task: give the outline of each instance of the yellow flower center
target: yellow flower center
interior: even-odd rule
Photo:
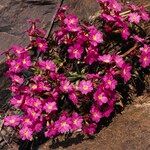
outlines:
[[[84,90],[88,90],[88,86],[86,85],[84,85],[83,88]]]

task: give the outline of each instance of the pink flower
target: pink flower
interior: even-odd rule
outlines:
[[[122,57],[118,55],[114,55],[113,58],[115,62],[117,67],[122,68],[123,64],[125,63]]]
[[[65,133],[69,132],[69,131],[71,128],[70,124],[72,123],[70,119],[71,118],[69,118],[64,115],[60,117],[58,121],[56,121],[55,127],[59,130],[57,131],[61,133]]]
[[[131,78],[131,71],[132,67],[128,64],[124,64],[122,67],[122,70],[121,75],[124,79],[126,82]]]
[[[23,101],[24,97],[23,95],[19,95],[12,97],[10,101],[10,104],[17,108],[19,108],[21,105]]]
[[[150,46],[149,46],[145,44],[144,43],[144,47],[141,47],[140,50],[141,52],[146,54],[150,53]]]
[[[88,135],[93,135],[96,131],[97,125],[94,123],[86,125],[83,127],[83,132]]]
[[[72,121],[71,126],[71,130],[74,131],[80,131],[82,128],[82,124],[83,120],[81,116],[78,115],[80,114],[74,113],[73,112],[71,119],[71,123]]]
[[[60,84],[60,89],[62,92],[66,92],[67,93],[73,90],[73,86],[72,85],[70,82],[71,81],[65,80],[63,81],[61,81]]]
[[[38,63],[39,67],[41,67],[41,69],[45,70],[56,71],[56,66],[54,62],[50,60],[45,60],[47,61],[41,60],[39,60]]]
[[[78,98],[74,90],[73,91],[68,93],[70,94],[68,95],[70,100],[74,103],[72,104],[75,104],[75,106],[78,102]]]
[[[11,47],[13,48],[12,49],[15,54],[15,55],[19,56],[27,51],[26,49],[20,46],[15,45]]]
[[[11,64],[7,64],[9,65],[9,71],[13,72],[18,73],[22,70],[22,63],[21,65],[20,61],[16,60],[13,60],[9,63]]]
[[[41,113],[40,112],[35,110],[35,109],[28,107],[27,110],[28,116],[29,116],[34,120],[38,119],[39,116],[40,118]]]
[[[58,134],[58,130],[55,126],[55,123],[50,124],[47,128],[47,131],[45,133],[45,137],[47,137],[51,138],[57,135]]]
[[[4,125],[7,126],[15,127],[19,125],[21,120],[20,116],[16,115],[12,115],[10,116],[6,116],[4,119]]]
[[[122,32],[121,33],[123,39],[127,40],[130,35],[129,29],[127,28],[123,28]]]
[[[128,17],[129,22],[138,24],[140,21],[140,15],[137,13],[133,13],[135,12],[131,13],[128,15],[129,19]]]
[[[82,49],[81,45],[77,44],[76,45],[69,47],[68,51],[69,55],[70,60],[71,59],[75,59],[73,58],[77,59],[80,59],[83,52],[83,47]]]
[[[101,43],[103,42],[103,36],[102,32],[98,31],[95,27],[91,27],[89,34],[90,43],[94,46],[96,46]]]
[[[97,61],[99,55],[97,51],[99,51],[97,49],[90,47],[89,47],[87,51],[87,55],[85,59],[85,62],[91,65],[93,62]]]
[[[142,67],[145,68],[149,66],[150,64],[150,53],[145,54],[147,53],[142,53],[140,57],[140,60],[139,60],[141,64]]]
[[[39,132],[41,131],[43,127],[43,123],[41,122],[36,122],[34,125],[34,126],[33,130],[38,133]]]
[[[94,100],[101,106],[103,104],[108,102],[108,99],[105,93],[98,89],[94,94],[93,97],[94,95]]]
[[[108,1],[110,2],[109,7],[113,10],[117,12],[120,12],[122,8],[121,4],[115,0],[110,0],[112,1]]]
[[[73,15],[69,15],[64,19],[64,23],[68,26],[76,26],[78,24],[78,20],[77,16]]]
[[[41,110],[42,108],[42,104],[41,100],[37,98],[33,98],[32,106],[36,109]]]
[[[26,55],[20,58],[20,63],[22,63],[22,67],[26,69],[28,69],[31,65],[32,67],[32,64],[30,56],[26,56]]]
[[[137,42],[143,43],[145,40],[145,39],[140,37],[137,35],[133,35],[133,39]]]
[[[91,115],[91,119],[95,122],[98,123],[102,117],[102,114],[97,107],[93,105],[90,111]]]
[[[103,62],[106,63],[111,63],[112,59],[112,56],[110,54],[106,54],[102,56],[99,56],[98,60]]]
[[[113,111],[114,109],[114,103],[112,99],[110,102],[106,104],[101,108],[102,112],[102,115],[105,117],[109,117]]]
[[[45,39],[41,38],[37,38],[36,41],[37,46],[38,50],[38,51],[43,52],[45,52],[47,50],[48,46],[47,41]]]
[[[141,18],[145,21],[149,21],[150,20],[150,16],[149,13],[144,10],[141,10],[140,12]]]
[[[115,21],[114,17],[112,15],[108,15],[108,14],[103,13],[99,16],[102,18],[106,21],[111,21],[111,22]]]
[[[116,88],[117,82],[113,77],[114,76],[108,74],[103,77],[104,84],[106,89],[114,90]]]
[[[91,81],[90,80],[88,81],[83,80],[81,81],[80,82],[78,88],[81,93],[83,94],[87,94],[93,90],[93,86]]]
[[[15,75],[13,76],[12,77],[12,82],[15,82],[21,85],[22,83],[23,85],[24,79],[16,75]]]
[[[78,27],[78,20],[77,16],[73,15],[68,15],[64,20],[64,22],[67,26],[67,30],[70,31],[75,32],[80,30],[80,27]]]
[[[43,108],[47,113],[50,113],[57,110],[58,109],[57,106],[56,102],[49,102],[45,103],[45,104]]]
[[[22,127],[28,127],[32,126],[34,122],[33,121],[31,117],[29,116],[24,116],[22,119],[22,123],[21,121]]]
[[[32,132],[31,128],[26,127],[22,128],[19,132],[20,136],[22,140],[30,140],[30,142],[33,138],[32,136],[33,134],[33,130]]]

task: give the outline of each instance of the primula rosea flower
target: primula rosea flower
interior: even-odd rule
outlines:
[[[58,109],[57,106],[56,102],[52,101],[53,102],[49,101],[51,102],[46,102],[43,108],[47,113],[50,113],[57,110]]]
[[[115,0],[111,0],[110,2],[109,0],[109,7],[113,10],[117,12],[120,12],[122,8],[121,4]]]
[[[122,57],[118,55],[115,55],[114,54],[113,59],[115,62],[117,67],[122,68],[123,64],[125,63]]]
[[[141,64],[142,67],[145,68],[149,66],[150,64],[150,52],[148,53],[142,53],[140,57],[140,60],[139,60]]]
[[[60,84],[60,90],[63,92],[67,92],[67,93],[72,91],[73,89],[73,85],[69,82],[71,81],[65,80],[63,81],[61,81]]]
[[[137,35],[133,35],[133,39],[137,42],[143,43],[145,40],[145,39],[140,37],[140,36]]]
[[[45,132],[45,136],[51,138],[57,135],[58,133],[58,129],[56,127],[54,123],[50,124],[47,128],[47,131]]]
[[[85,62],[91,65],[93,62],[97,61],[99,54],[98,55],[98,50],[94,48],[90,47],[89,47],[87,51],[87,55],[85,59]]]
[[[16,75],[15,75],[11,77],[13,82],[15,82],[19,84],[23,84],[24,80],[24,79]]]
[[[79,82],[79,86],[78,87],[79,91],[83,94],[87,94],[93,90],[93,86],[91,81],[89,80],[87,81],[83,80]]]
[[[122,32],[121,33],[123,39],[127,40],[130,35],[129,29],[127,28],[123,28]]]
[[[15,127],[19,125],[21,120],[20,116],[16,115],[11,115],[13,116],[8,116],[4,118],[4,125],[8,126]]]
[[[121,75],[124,79],[126,82],[131,78],[131,71],[132,67],[128,64],[124,64],[122,67]]]
[[[32,136],[33,132],[31,128],[25,127],[21,129],[20,129],[19,133],[22,140],[30,140],[31,141],[33,137]]]
[[[71,126],[71,119],[70,118],[65,116],[66,115],[62,115],[59,119],[60,120],[56,121],[55,126],[58,130],[59,133],[66,133],[70,131],[71,127],[70,124]]]
[[[144,46],[140,48],[140,50],[141,52],[146,54],[150,53],[150,46],[149,46],[145,44],[144,45]]]
[[[78,115],[80,114],[74,113],[73,112],[71,119],[72,124],[71,125],[71,130],[74,131],[80,131],[82,128],[82,123],[83,121],[82,116]]]
[[[78,98],[74,90],[68,93],[70,94],[68,95],[70,100],[74,103],[72,104],[75,104],[75,106],[78,102]]]
[[[106,63],[111,63],[112,59],[112,56],[110,54],[106,54],[102,56],[99,56],[98,60]]]
[[[56,66],[52,60],[48,60],[44,61],[45,60],[39,60],[38,63],[40,68],[44,70],[56,71],[54,70],[56,70]]]
[[[94,94],[94,100],[101,106],[103,104],[108,102],[108,99],[105,93],[98,89]]]
[[[133,13],[135,12],[131,13],[128,15],[129,19],[128,17],[129,22],[138,24],[140,22],[140,18],[141,18],[139,14],[137,13]]]
[[[10,104],[17,108],[19,108],[21,105],[23,101],[24,97],[23,95],[19,95],[12,97],[10,101]]]
[[[77,59],[80,59],[83,52],[83,49],[80,44],[76,44],[76,45],[69,47],[68,51],[69,55],[70,60],[71,59],[75,59],[73,58]]]
[[[83,132],[88,135],[93,135],[96,131],[96,127],[98,126],[94,123],[90,123],[92,124],[85,125],[83,128]]]
[[[33,123],[33,119],[29,116],[24,116],[21,121],[23,121],[21,123],[22,127],[28,127],[32,126],[34,122]]]
[[[101,112],[100,111],[97,107],[93,105],[90,111],[91,115],[91,119],[95,122],[98,123],[102,117],[103,117]]]
[[[25,48],[20,46],[14,45],[15,46],[11,46],[13,47],[11,48],[15,54],[15,55],[19,56],[27,51]]]
[[[21,62],[19,63],[22,63],[22,67],[26,69],[28,69],[32,64],[30,56],[26,55],[25,55],[21,57],[20,60]]]
[[[113,16],[112,15],[108,15],[108,14],[103,13],[99,16],[102,18],[106,21],[114,22],[115,20]]]
[[[106,89],[114,90],[116,88],[117,82],[113,77],[114,76],[108,74],[103,77],[104,84]]]
[[[45,52],[47,50],[48,46],[47,41],[43,38],[37,38],[36,40],[37,48],[39,49],[37,50],[41,52]]]
[[[76,26],[78,24],[78,20],[77,16],[73,15],[69,15],[64,19],[64,23],[68,26]]]
[[[97,45],[103,42],[103,36],[102,32],[98,31],[93,25],[90,29],[89,34],[90,43],[94,46],[98,46]]]

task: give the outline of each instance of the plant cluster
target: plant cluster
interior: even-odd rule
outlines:
[[[76,15],[66,13],[67,6],[62,6],[55,19],[59,26],[55,32],[51,35],[50,40],[45,38],[45,32],[41,29],[37,27],[37,21],[30,20],[31,26],[27,32],[30,38],[31,43],[26,48],[14,45],[7,54],[7,58],[6,62],[8,66],[8,70],[6,74],[12,81],[10,88],[12,95],[10,102],[12,106],[12,113],[4,118],[4,125],[12,127],[17,130],[19,135],[22,140],[31,140],[39,134],[45,134],[45,137],[53,138],[61,134],[80,132],[84,134],[91,135],[95,133],[98,125],[103,118],[108,118],[114,110],[116,104],[120,97],[117,87],[123,84],[127,84],[137,68],[149,68],[150,64],[150,48],[147,36],[142,28],[138,23],[142,24],[146,21],[149,21],[150,17],[149,13],[141,5],[140,7],[132,4],[125,6],[115,0],[96,0],[101,7],[101,11],[98,18],[94,22],[84,23],[80,22]],[[126,7],[129,13],[123,13]]]

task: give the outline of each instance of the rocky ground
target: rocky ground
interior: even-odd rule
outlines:
[[[41,145],[35,148],[41,150],[58,149],[75,150],[104,150],[102,149],[111,150],[150,150],[150,91],[148,90],[141,96],[136,97],[132,103],[133,104],[128,105],[122,113],[113,118],[111,122],[108,127],[104,127],[93,139],[85,139],[81,136],[64,141],[60,141],[52,144],[50,140]],[[60,1],[61,0],[0,0],[0,50],[3,51],[9,48],[13,44],[18,43],[25,46],[28,42],[28,38],[24,33],[28,26],[27,19],[36,18],[40,18],[42,27],[47,30],[51,22],[53,14],[55,13],[56,8]],[[70,6],[70,10],[74,12],[79,16],[81,20],[86,20],[98,10],[98,6],[96,5],[95,0],[64,0],[64,3],[66,3]],[[8,89],[7,91],[6,88],[10,82],[5,78],[3,73],[6,69],[4,65],[0,65],[0,116],[9,97]],[[1,130],[2,123],[0,120],[0,149],[15,150],[19,149],[24,150],[23,148],[16,144],[9,145],[9,140],[14,140],[10,138],[13,134],[13,132],[7,136],[5,135],[12,129],[8,128],[7,130]],[[148,3],[149,0],[138,0],[142,3]],[[4,60],[3,56],[0,57],[0,62]],[[150,85],[148,85],[146,89],[150,89]]]

